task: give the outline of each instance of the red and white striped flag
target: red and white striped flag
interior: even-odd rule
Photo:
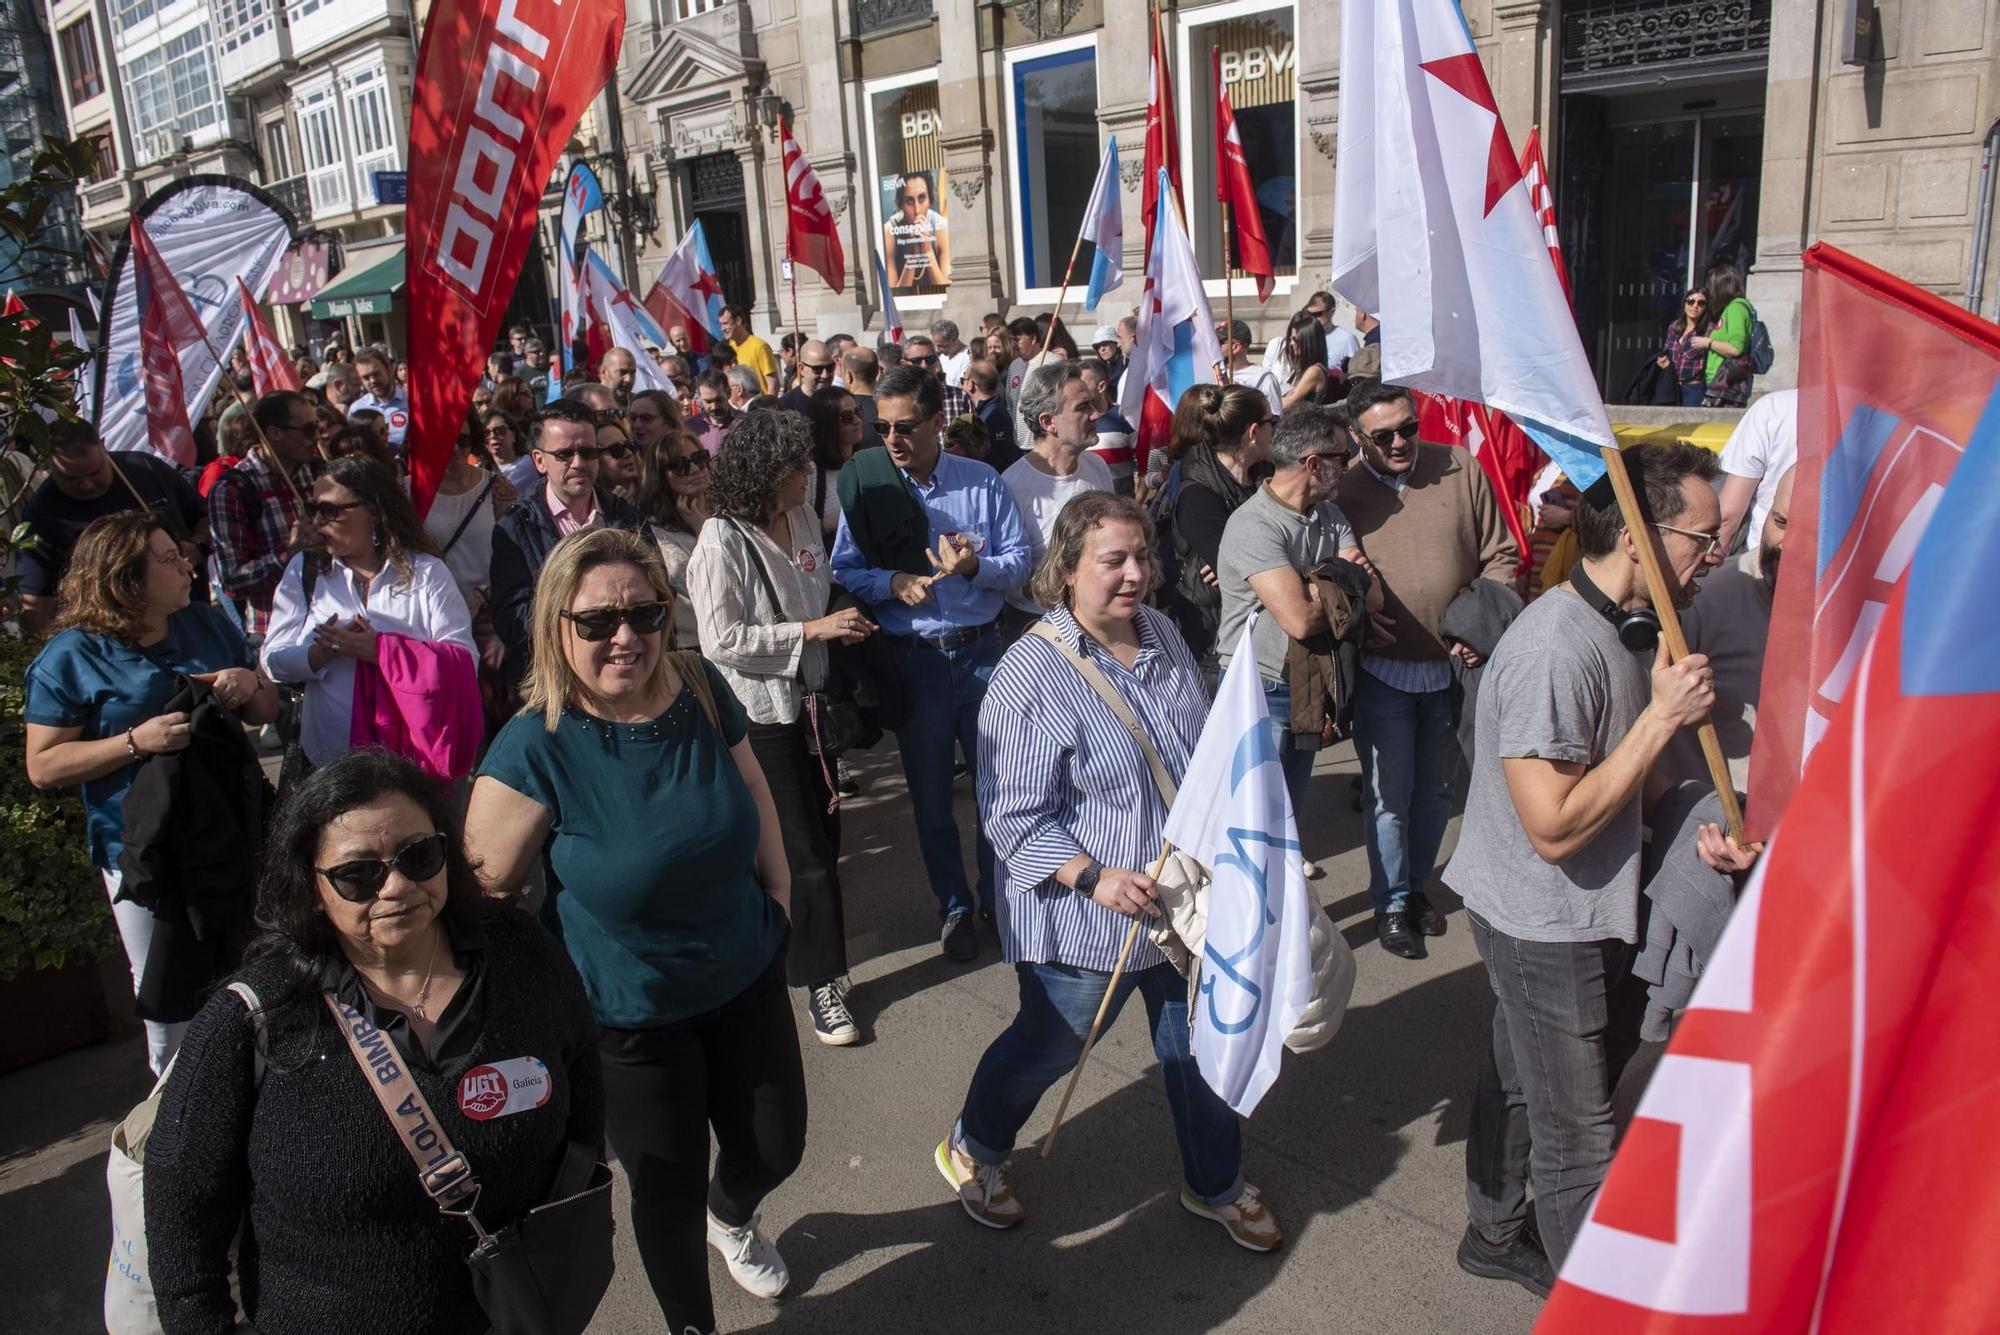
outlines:
[[[1217,98],[1217,134],[1218,145],[1217,200],[1232,207],[1237,256],[1242,270],[1255,278],[1260,302],[1268,301],[1274,286],[1273,267],[1253,184],[1221,69],[1219,45],[1211,54]]]
[[[790,258],[815,270],[835,293],[843,292],[845,261],[835,219],[810,164],[794,136],[789,118],[781,120],[783,161],[786,180],[788,221],[787,244]]]
[[[1148,11],[1152,14],[1149,65],[1149,88],[1145,122],[1141,207],[1144,235],[1144,255],[1152,256],[1155,229],[1163,194],[1168,196],[1167,206],[1178,211],[1178,201],[1181,191],[1181,174],[1170,76],[1162,48],[1156,11]],[[1166,171],[1170,190],[1163,191],[1159,183],[1159,173]]]
[[[285,350],[240,278],[238,278],[239,300],[245,320],[245,350],[250,360],[255,391],[260,395],[278,390],[298,391],[304,386],[295,366],[285,354]]]
[[[1539,125],[1532,128],[1521,153],[1521,173],[1528,189],[1530,204],[1542,229],[1550,257],[1566,297],[1573,297],[1561,246],[1553,201],[1553,190],[1539,135]]]
[[[181,350],[206,343],[205,329],[135,213],[130,219],[130,244],[139,322],[149,451],[185,468],[195,464],[195,444],[188,416],[180,358]]]

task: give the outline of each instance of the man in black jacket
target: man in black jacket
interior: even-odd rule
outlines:
[[[531,456],[544,484],[526,491],[495,526],[491,564],[491,612],[495,630],[507,652],[503,673],[510,688],[518,688],[529,658],[530,617],[536,581],[549,552],[564,536],[599,524],[644,533],[644,518],[637,509],[599,485],[600,451],[596,443],[596,413],[584,403],[566,397],[538,411],[530,431]]]

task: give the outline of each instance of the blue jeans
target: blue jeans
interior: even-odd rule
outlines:
[[[1420,693],[1405,692],[1380,680],[1364,669],[1358,675],[1354,739],[1362,773],[1364,825],[1370,873],[1368,895],[1377,912],[1400,911],[1411,893],[1421,893],[1431,877],[1450,813],[1452,782],[1457,745],[1452,723],[1450,689]]]
[[[1310,776],[1316,751],[1298,749],[1293,745],[1294,733],[1290,727],[1291,711],[1291,695],[1288,683],[1265,681],[1263,687],[1272,735],[1279,757],[1296,824],[1302,828],[1305,817],[1303,802]]]
[[[1056,964],[1018,963],[1020,1010],[1010,1026],[988,1047],[976,1069],[953,1138],[978,1163],[994,1165],[1006,1162],[1018,1135],[1045,1092],[1073,1069],[1111,976],[1108,972]],[[1165,1083],[1188,1190],[1207,1205],[1232,1203],[1242,1192],[1240,1125],[1236,1115],[1204,1081],[1192,1052],[1185,982],[1170,964],[1122,974],[1106,1014],[1104,1030],[1114,1025],[1124,1002],[1136,988],[1144,998]]]
[[[942,917],[954,911],[973,908],[954,811],[953,770],[959,751],[976,777],[978,770],[978,713],[1000,652],[997,634],[989,633],[949,651],[908,636],[890,641],[906,694],[909,712],[897,735],[922,858]],[[990,908],[994,898],[994,854],[975,816],[979,903]]]
[[[1679,384],[1680,400],[1680,406],[1700,406],[1706,391],[1706,382],[1692,382]]]

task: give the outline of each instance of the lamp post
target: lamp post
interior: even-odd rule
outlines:
[[[768,81],[755,97],[756,112],[760,121],[769,133],[771,143],[779,143],[781,135],[781,121],[789,115],[791,107]]]

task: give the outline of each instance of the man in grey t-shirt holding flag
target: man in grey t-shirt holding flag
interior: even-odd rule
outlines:
[[[1612,1097],[1623,1067],[1637,1047],[1646,989],[1629,975],[1638,935],[1643,806],[1670,783],[1658,759],[1673,735],[1706,719],[1715,701],[1713,674],[1704,655],[1669,664],[1648,601],[1635,542],[1659,540],[1678,606],[1693,599],[1697,577],[1720,560],[1714,456],[1693,446],[1642,446],[1622,456],[1651,533],[1629,533],[1607,483],[1587,493],[1576,518],[1582,559],[1571,580],[1539,598],[1508,628],[1489,661],[1476,706],[1473,770],[1460,841],[1445,875],[1462,899],[1496,999],[1492,1047],[1477,1088],[1467,1151],[1468,1228],[1457,1253],[1461,1267],[1478,1276],[1511,1280],[1545,1296],[1601,1185],[1613,1152]],[[1539,1241],[1528,1228],[1526,1184],[1532,1162]]]

